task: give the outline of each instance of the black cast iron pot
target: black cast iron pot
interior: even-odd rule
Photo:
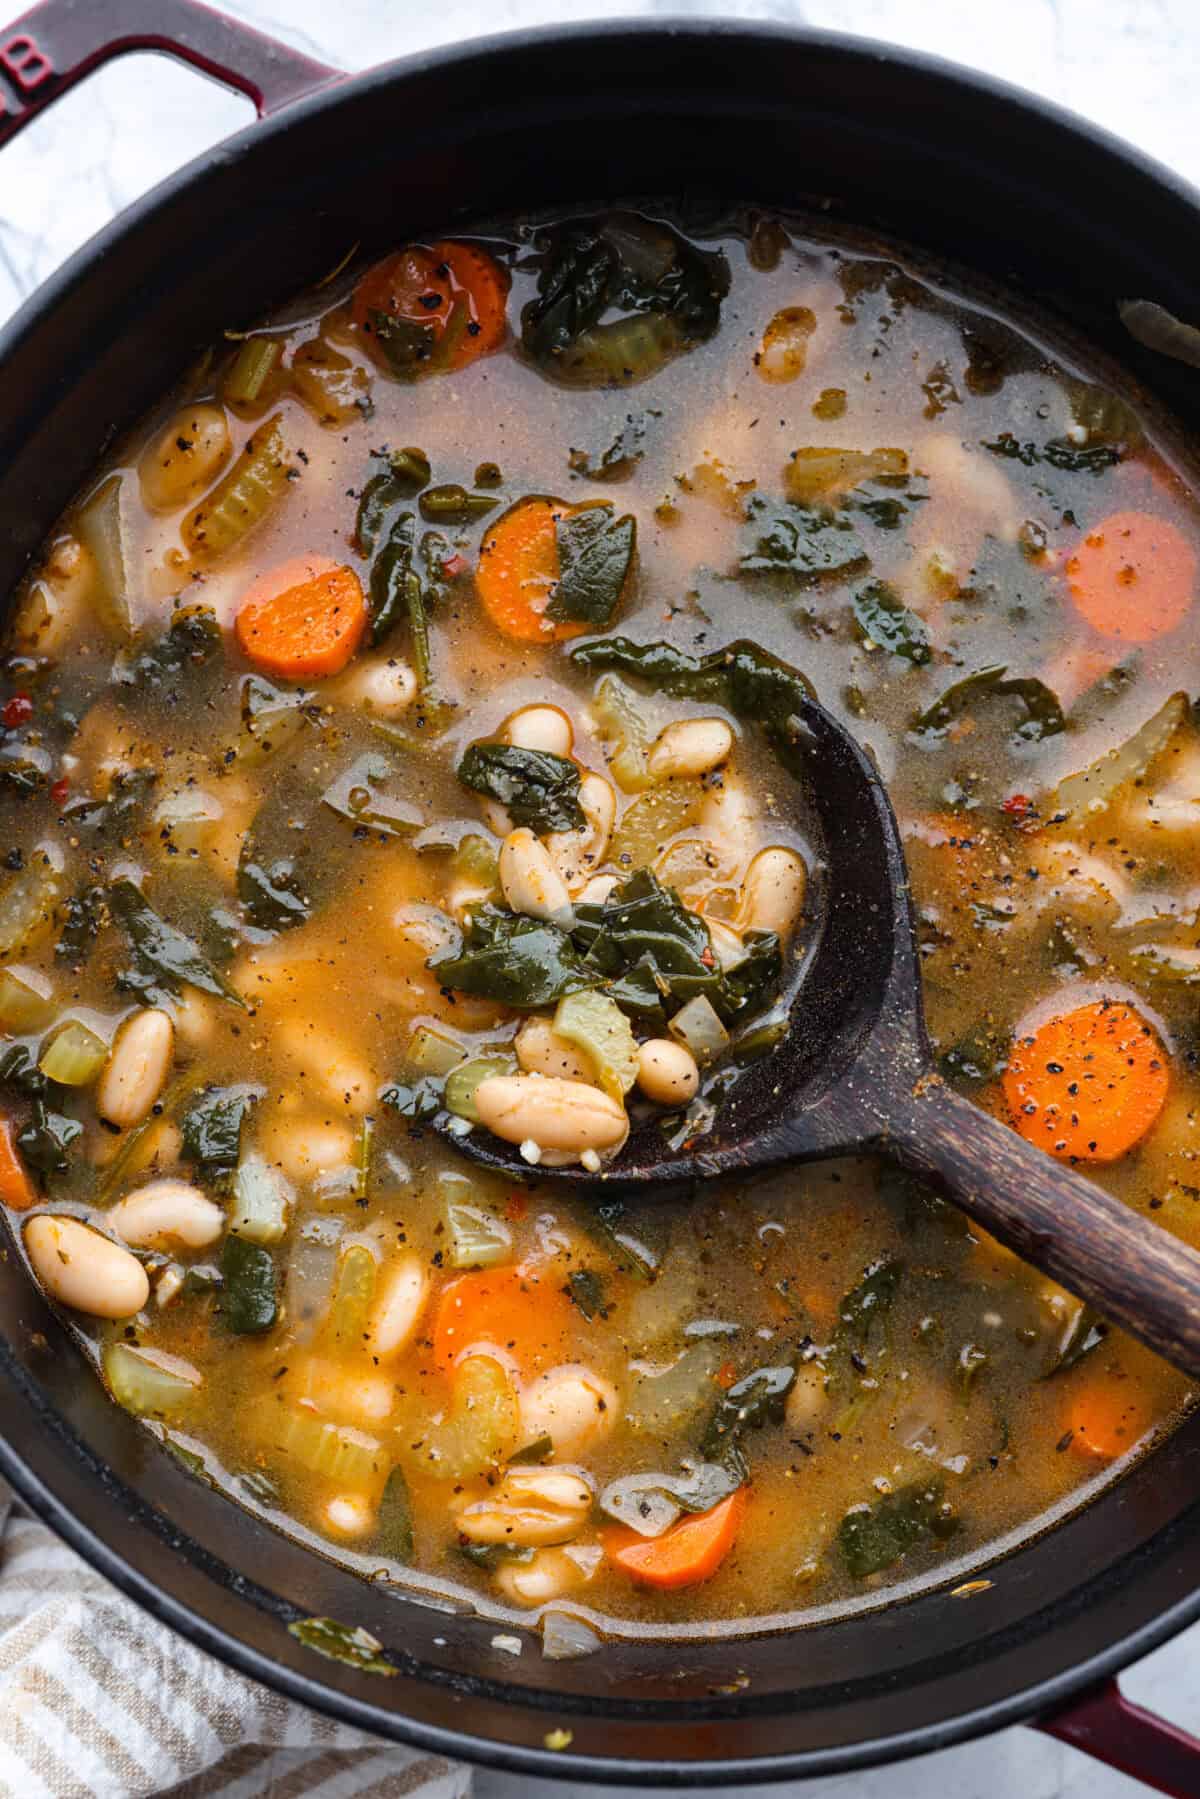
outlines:
[[[198,346],[317,279],[358,242],[367,250],[519,207],[655,192],[800,207],[820,197],[834,218],[888,232],[1032,296],[1128,364],[1187,426],[1200,430],[1200,373],[1143,352],[1120,332],[1115,303],[1135,295],[1194,316],[1200,201],[1182,182],[1096,130],[1029,97],[907,52],[828,35],[709,23],[590,26],[490,40],[343,78],[188,0],[48,0],[0,37],[0,141],[98,62],[124,49],[163,48],[240,89],[271,114],[154,191],[87,246],[27,304],[0,339],[0,593],[6,593],[104,447],[170,384]],[[495,1625],[431,1611],[357,1578],[252,1519],[181,1470],[104,1392],[10,1254],[0,1261],[0,1469],[36,1512],[132,1598],[202,1647],[289,1695],[385,1736],[531,1773],[679,1785],[828,1773],[927,1750],[1016,1721],[1035,1720],[1179,1795],[1200,1795],[1200,1746],[1119,1699],[1111,1674],[1200,1615],[1200,1416],[1093,1505],[991,1567],[992,1590],[967,1602],[940,1591],[799,1633],[618,1643],[582,1662],[514,1659],[490,1647]],[[389,1680],[320,1660],[286,1633],[287,1622],[316,1613],[362,1624],[382,1641],[399,1674]],[[572,1733],[565,1751],[544,1748],[554,1729]]]

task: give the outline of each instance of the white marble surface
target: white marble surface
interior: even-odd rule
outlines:
[[[580,0],[337,0],[228,0],[225,9],[340,67],[357,69],[416,49],[522,24],[652,13],[784,18],[901,42],[988,70],[1088,115],[1200,183],[1200,138],[1195,93],[1200,40],[1200,0],[690,0],[626,0],[606,5]],[[249,105],[161,58],[138,57],[102,70],[35,123],[0,156],[0,317],[6,314],[111,215],[163,176],[249,119]],[[925,1799],[932,1790],[956,1799],[1131,1799],[1144,1789],[1067,1748],[1023,1729],[892,1769],[770,1789],[773,1795],[804,1793],[804,1799]],[[1130,1695],[1200,1734],[1200,1627],[1128,1670],[1123,1682]],[[576,1787],[484,1773],[477,1781],[478,1799],[575,1799]]]

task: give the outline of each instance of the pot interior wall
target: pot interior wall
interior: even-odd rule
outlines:
[[[916,62],[841,43],[760,32],[614,28],[508,45],[363,79],[221,149],[203,177],[183,176],[130,213],[97,255],[86,251],[18,321],[3,348],[6,404],[0,430],[0,585],[9,588],[108,440],[155,400],[199,346],[226,326],[240,326],[334,266],[356,242],[367,248],[512,208],[636,193],[665,195],[684,207],[750,200],[794,208],[825,200],[832,218],[888,232],[1035,296],[1122,358],[1189,427],[1200,423],[1200,372],[1160,363],[1122,338],[1114,303],[1135,294],[1187,311],[1183,245],[1194,242],[1198,217],[1190,197],[1102,143],[1073,135],[1059,121]],[[1021,1694],[1141,1631],[1198,1584],[1200,1539],[1186,1518],[1200,1487],[1200,1419],[1093,1507],[993,1570],[993,1590],[967,1602],[943,1593],[815,1631],[728,1643],[624,1644],[588,1661],[548,1665],[530,1649],[517,1661],[490,1646],[495,1626],[433,1612],[359,1580],[258,1524],[182,1472],[109,1403],[10,1255],[0,1265],[0,1404],[8,1468],[45,1487],[44,1506],[131,1570],[141,1598],[206,1642],[263,1674],[262,1656],[287,1668],[295,1691],[328,1704],[331,1689],[364,1724],[396,1731],[462,1731],[523,1753],[561,1722],[576,1734],[564,1773],[577,1756],[653,1759],[660,1783],[685,1764],[787,1756],[795,1766],[832,1767],[879,1746],[934,1746],[986,1707],[1020,1709]],[[408,1676],[388,1683],[315,1661],[282,1627],[298,1611],[358,1621],[408,1658]]]

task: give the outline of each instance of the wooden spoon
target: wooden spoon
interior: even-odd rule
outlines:
[[[654,1117],[635,1126],[623,1151],[597,1175],[572,1165],[553,1175],[606,1199],[631,1189],[667,1190],[817,1159],[866,1153],[885,1154],[921,1177],[1017,1253],[1189,1374],[1200,1379],[1200,1255],[948,1088],[934,1067],[924,1020],[908,877],[894,813],[878,772],[854,739],[818,703],[806,700],[797,716],[790,766],[807,785],[823,830],[826,860],[822,930],[793,1003],[789,1035],[775,1051],[745,1073],[720,1108],[713,1130],[682,1151],[670,1150]],[[475,1161],[528,1178],[530,1170],[515,1147],[478,1128],[448,1141]]]

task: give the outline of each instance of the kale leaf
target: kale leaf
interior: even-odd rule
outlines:
[[[616,518],[612,504],[605,502],[556,517],[556,532],[560,574],[544,613],[553,620],[584,623],[594,629],[606,628],[616,610],[632,565],[636,546],[636,521],[630,513]]]
[[[278,1274],[274,1260],[266,1249],[241,1236],[228,1234],[223,1245],[221,1263],[222,1282],[220,1302],[221,1316],[227,1329],[238,1334],[259,1334],[273,1327],[278,1317]]]
[[[851,522],[831,509],[794,506],[755,495],[749,502],[750,546],[739,559],[738,570],[743,575],[772,577],[794,587],[807,588],[844,581],[868,568],[869,557]]]
[[[515,825],[527,827],[539,833],[585,829],[587,821],[579,800],[580,772],[575,762],[556,754],[499,743],[475,743],[468,748],[456,772],[464,786],[495,801],[507,809]]]
[[[600,983],[585,967],[566,933],[553,924],[487,904],[474,910],[465,930],[461,947],[430,961],[428,965],[444,987],[475,994],[518,1009],[534,1009],[550,1004],[567,994]]]
[[[248,837],[237,871],[237,892],[250,923],[258,929],[275,932],[296,927],[309,919],[313,903],[304,888],[295,858],[284,856],[265,864],[246,854],[252,846]]]
[[[93,885],[78,890],[68,899],[64,908],[64,923],[54,952],[58,959],[77,964],[85,961],[97,937],[106,915],[106,893],[104,887]]]
[[[372,554],[389,513],[406,500],[414,498],[432,479],[429,458],[419,449],[405,448],[396,451],[372,452],[371,461],[380,465],[362,487],[356,518],[355,537],[360,554],[366,557]]]
[[[777,1423],[782,1420],[786,1401],[796,1378],[796,1364],[789,1362],[757,1367],[732,1385],[718,1402],[702,1440],[701,1453],[708,1461],[719,1461],[727,1457],[746,1428],[759,1428],[769,1422]]]
[[[853,614],[858,630],[865,640],[917,666],[929,663],[931,653],[927,630],[919,616],[906,607],[888,583],[876,580],[868,583],[859,590],[853,601]]]
[[[142,646],[117,679],[144,692],[155,691],[167,686],[186,672],[189,676],[221,654],[223,645],[222,634],[214,612],[208,606],[194,605],[178,609],[164,633]]]
[[[80,1122],[48,1108],[41,1098],[34,1101],[30,1120],[17,1135],[17,1146],[26,1162],[44,1177],[67,1172],[69,1164],[69,1150],[82,1134],[84,1128]]]
[[[241,1083],[222,1088],[211,1088],[202,1092],[182,1119],[183,1150],[185,1157],[195,1162],[203,1172],[215,1177],[231,1173],[239,1161],[242,1129],[251,1106],[264,1096],[265,1088],[249,1083]]]
[[[123,981],[147,1003],[156,1004],[162,993],[177,995],[181,986],[186,984],[245,1008],[243,998],[217,973],[194,942],[154,912],[133,882],[122,878],[108,889],[108,903],[112,916],[127,937],[138,968]]]
[[[837,1533],[837,1543],[845,1567],[852,1576],[861,1579],[892,1566],[927,1536],[945,1538],[952,1534],[959,1524],[951,1507],[942,1499],[943,1487],[939,1478],[925,1483],[916,1483],[887,1494],[870,1504],[857,1505],[844,1515]]]
[[[1017,698],[1025,708],[1025,716],[1012,733],[1015,743],[1036,742],[1062,732],[1067,726],[1062,706],[1055,693],[1039,679],[1032,677],[1008,677],[1006,665],[990,665],[963,678],[949,687],[927,708],[915,718],[912,728],[916,736],[934,739],[943,736],[950,724],[982,699],[1007,696]]]
[[[1123,449],[1118,445],[1106,443],[1080,447],[1062,439],[1053,439],[1039,445],[1031,441],[1022,442],[1009,432],[1003,432],[994,440],[981,440],[981,447],[1002,458],[1019,461],[1023,466],[1032,467],[1044,463],[1068,473],[1101,474],[1123,459]]]

